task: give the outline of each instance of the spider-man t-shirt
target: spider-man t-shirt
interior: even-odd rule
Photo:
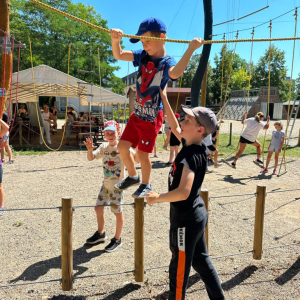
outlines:
[[[134,109],[134,113],[136,117],[143,120],[153,122],[156,118],[159,111],[162,110],[162,101],[160,95],[160,88],[163,90],[170,78],[168,74],[169,69],[176,64],[175,60],[169,56],[164,56],[156,59],[147,54],[147,52],[143,50],[133,51],[134,57],[133,66],[139,67],[138,72],[136,86],[136,99]]]
[[[203,220],[206,215],[206,211],[203,199],[200,196],[201,186],[205,176],[207,161],[205,150],[205,146],[202,144],[192,144],[187,147],[185,139],[181,140],[183,146],[172,165],[170,170],[168,183],[169,191],[176,189],[180,184],[181,179],[184,166],[188,167],[192,171],[194,172],[194,179],[190,193],[187,199],[180,201],[170,203],[170,218],[171,228],[177,228],[184,227],[192,223],[197,223]]]

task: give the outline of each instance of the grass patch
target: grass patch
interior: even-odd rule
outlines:
[[[24,155],[28,156],[33,155],[43,155],[49,152],[50,151],[45,151],[41,149],[42,148],[38,146],[34,147],[22,146],[24,147],[16,147],[14,148],[11,146],[13,154],[16,155]]]

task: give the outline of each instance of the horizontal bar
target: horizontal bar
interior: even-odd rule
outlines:
[[[237,19],[238,21],[249,16],[259,12],[268,8],[269,8],[269,6],[265,6],[267,7],[264,7],[258,10],[244,16]]]
[[[251,196],[249,195],[255,196],[258,194],[254,193],[247,193],[245,194],[239,194],[231,195],[215,196],[211,196],[209,197],[210,199],[221,198],[235,197],[244,196]]]
[[[232,19],[230,20],[216,24],[212,25],[215,26],[216,26],[228,23],[236,20],[234,19]]]

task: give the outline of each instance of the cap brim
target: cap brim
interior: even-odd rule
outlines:
[[[140,41],[140,39],[137,39],[131,38],[128,40],[132,43],[136,43]]]
[[[193,114],[192,108],[190,108],[184,105],[181,105],[181,108],[184,113],[189,115],[193,117],[195,117],[194,112]]]
[[[110,126],[106,127],[103,131],[103,132],[106,131],[110,130],[113,131],[117,131],[117,128],[114,126]]]

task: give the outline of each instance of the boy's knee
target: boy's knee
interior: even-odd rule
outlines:
[[[120,153],[125,153],[123,152],[129,151],[130,147],[130,143],[125,141],[123,141],[121,140],[118,144],[117,148]]]
[[[96,214],[100,214],[104,212],[104,206],[95,206],[95,209],[94,207]]]

